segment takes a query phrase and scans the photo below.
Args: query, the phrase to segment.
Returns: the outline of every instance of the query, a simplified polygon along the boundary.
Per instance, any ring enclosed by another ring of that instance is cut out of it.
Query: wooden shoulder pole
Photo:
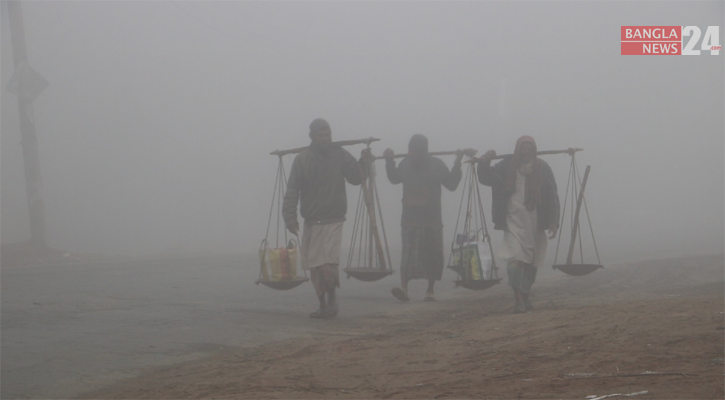
[[[583,149],[579,148],[570,148],[563,150],[555,150],[539,151],[535,154],[538,156],[543,155],[564,154],[568,154],[573,156],[576,152],[583,151]],[[502,155],[498,155],[490,159],[492,160],[497,160],[513,156],[513,154],[504,154]],[[467,161],[466,162],[476,163],[482,161],[482,158],[473,158]]]
[[[454,155],[459,151],[455,151],[445,151],[433,152],[429,152],[428,155],[435,156]],[[464,155],[471,157],[474,157],[478,150],[472,149],[465,149],[461,151],[463,151]],[[403,158],[409,155],[407,154],[397,154],[392,157],[395,158]],[[384,159],[384,156],[378,156],[373,158],[375,160]]]
[[[332,142],[332,146],[346,146],[360,144],[364,144],[368,145],[373,142],[381,140],[380,139],[371,137],[364,139],[350,140],[338,141]],[[310,146],[301,147],[287,150],[275,150],[269,154],[272,155],[283,156],[289,154],[296,154],[301,152]]]

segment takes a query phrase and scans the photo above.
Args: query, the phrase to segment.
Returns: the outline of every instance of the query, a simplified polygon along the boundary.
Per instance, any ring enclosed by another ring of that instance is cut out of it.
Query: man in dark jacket
[[[493,150],[487,152],[479,161],[477,173],[480,184],[492,187],[492,214],[495,230],[504,230],[504,240],[497,257],[507,263],[507,274],[515,295],[514,313],[522,313],[533,308],[529,298],[530,291],[536,277],[538,267],[542,265],[546,254],[547,238],[545,231],[549,231],[548,239],[554,239],[558,230],[560,209],[556,183],[551,169],[546,162],[536,157],[536,142],[529,136],[523,136],[517,140],[514,155],[505,158],[494,166],[490,167],[491,159],[497,155]]]
[[[396,166],[392,149],[388,149],[383,153],[386,160],[386,171],[389,181],[394,184],[403,183],[403,209],[401,221],[401,229],[403,250],[401,268],[401,278],[402,288],[394,288],[392,294],[401,301],[408,301],[408,282],[413,279],[426,279],[429,285],[424,300],[434,302],[434,282],[441,279],[444,263],[443,247],[441,199],[441,185],[454,192],[462,178],[461,159],[464,155],[463,151],[459,151],[451,172],[443,161],[428,154],[428,141],[425,136],[417,134],[410,139],[408,155]]]
[[[347,202],[345,181],[353,185],[360,185],[363,180],[363,173],[357,161],[350,153],[341,147],[332,145],[330,125],[324,120],[317,118],[310,124],[311,145],[296,156],[291,169],[283,204],[283,216],[287,229],[294,234],[298,234],[297,206],[299,201],[301,215],[304,219],[304,229],[300,245],[301,268],[311,271],[311,279],[319,300],[319,308],[310,315],[311,318],[329,318],[337,315],[338,305],[334,289],[339,286],[339,263],[343,222],[347,211]]]

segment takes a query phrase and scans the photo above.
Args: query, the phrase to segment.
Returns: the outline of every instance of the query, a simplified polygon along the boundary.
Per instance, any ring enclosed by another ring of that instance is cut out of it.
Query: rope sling
[[[484,290],[498,284],[502,280],[498,275],[499,269],[496,265],[492,246],[486,220],[476,173],[476,163],[468,162],[465,176],[463,189],[448,262],[448,267],[456,272],[458,276],[454,282],[456,287],[462,287],[472,290]],[[464,201],[466,203],[465,214],[462,213]],[[463,219],[462,227],[460,223]]]
[[[348,279],[352,277],[362,281],[370,282],[379,280],[393,274],[392,265],[376,182],[376,172],[373,157],[359,167],[364,178],[359,192],[346,268],[342,271],[346,273]],[[378,216],[382,233],[382,241],[379,233],[377,223]]]
[[[552,267],[572,276],[580,276],[587,275],[603,267],[600,259],[592,225],[584,193],[591,167],[586,167],[583,179],[580,175],[578,166],[575,160],[575,155],[572,153],[571,161],[561,219],[560,227],[564,227],[564,219],[566,215],[567,201],[571,196],[570,219],[571,240],[568,250],[566,264],[557,264],[560,244],[563,236],[561,231],[557,243],[554,263]],[[584,252],[579,219],[582,203],[584,207],[597,260],[597,264],[584,264]],[[573,258],[577,237],[579,241],[580,264],[573,264]],[[577,197],[576,207],[572,204]]]
[[[283,162],[283,154],[278,154],[279,159],[265,237],[262,241],[259,251],[260,261],[260,273],[256,285],[262,284],[275,290],[287,290],[295,288],[309,279],[303,269],[303,277],[297,277],[297,260],[299,256],[299,238],[288,240],[287,230],[282,215],[282,207],[285,189],[287,185],[287,177]],[[269,247],[269,234],[275,207],[276,211],[276,224],[275,245],[274,249]],[[280,230],[283,234],[285,247],[280,248]]]

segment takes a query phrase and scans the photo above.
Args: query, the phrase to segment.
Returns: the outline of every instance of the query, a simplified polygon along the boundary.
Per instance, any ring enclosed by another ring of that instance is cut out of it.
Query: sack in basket
[[[459,266],[461,277],[465,280],[478,280],[482,279],[483,271],[482,271],[477,243],[472,243],[468,242],[454,248],[453,253],[454,261],[457,266]]]
[[[261,272],[263,281],[287,281],[294,280],[298,277],[296,271],[297,261],[298,247],[293,239],[289,241],[288,247],[284,248],[277,248],[271,249],[266,246],[266,240],[262,243],[262,247],[259,251]]]

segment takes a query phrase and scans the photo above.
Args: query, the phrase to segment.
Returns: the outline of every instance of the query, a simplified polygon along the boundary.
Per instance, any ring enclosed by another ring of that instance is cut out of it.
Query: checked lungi
[[[404,284],[413,279],[441,280],[444,263],[443,240],[442,228],[410,227],[401,227],[402,243],[401,279]]]

